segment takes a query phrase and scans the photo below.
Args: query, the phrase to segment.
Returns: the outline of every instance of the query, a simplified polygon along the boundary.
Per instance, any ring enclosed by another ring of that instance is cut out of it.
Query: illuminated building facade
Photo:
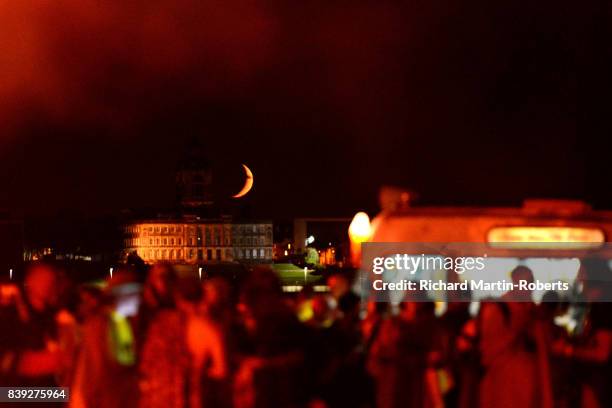
[[[164,262],[190,265],[213,262],[270,263],[273,258],[273,227],[272,222],[248,220],[237,221],[223,211],[231,208],[221,209],[214,198],[213,173],[203,147],[197,139],[192,139],[179,165],[176,175],[177,198],[178,210],[168,217],[134,221],[124,225],[124,255],[135,253],[147,263]]]
[[[190,220],[171,219],[167,220],[152,220],[135,222],[125,225],[126,236],[124,246],[127,253],[135,252],[147,263],[168,262],[178,264],[198,264],[208,262],[228,262],[267,263],[272,262],[273,255],[272,251],[273,243],[272,222],[233,222],[226,220]]]

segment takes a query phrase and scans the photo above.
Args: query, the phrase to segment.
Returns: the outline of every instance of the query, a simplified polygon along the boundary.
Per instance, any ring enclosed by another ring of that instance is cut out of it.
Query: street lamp
[[[371,236],[372,232],[369,216],[364,212],[358,212],[354,217],[348,229],[348,233],[350,241],[351,262],[353,266],[357,267],[360,265],[361,249],[361,244],[369,240]]]

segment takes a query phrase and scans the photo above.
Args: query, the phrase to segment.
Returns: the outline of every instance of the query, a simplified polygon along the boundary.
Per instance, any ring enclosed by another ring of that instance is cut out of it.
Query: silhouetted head
[[[608,260],[600,258],[587,258],[582,260],[577,279],[577,281],[581,282],[583,286],[582,290],[588,299],[593,301],[612,296],[612,277]]]
[[[26,272],[24,283],[24,288],[26,297],[30,305],[36,310],[42,311],[48,307],[52,307],[56,305],[58,298],[58,271],[54,266],[44,263],[37,263],[30,266]]]
[[[339,299],[343,296],[350,291],[350,279],[345,274],[339,273],[335,273],[328,277],[327,281],[328,287],[329,285],[331,295],[336,299]]]
[[[320,294],[316,294],[311,300],[313,315],[312,319],[319,323],[324,322],[329,316],[330,309],[329,304],[326,297]]]
[[[549,290],[544,293],[540,304],[538,308],[541,316],[542,317],[549,320],[554,318],[561,310],[561,298],[558,292],[553,290]]]
[[[93,285],[85,285],[80,287],[78,293],[79,297],[78,308],[78,314],[79,318],[84,319],[89,316],[95,313],[100,307],[103,303],[103,294],[101,288]]]
[[[383,316],[387,314],[389,306],[388,302],[379,301],[375,299],[369,299],[366,306],[367,316]]]
[[[168,264],[155,264],[150,270],[145,285],[145,301],[160,306],[168,306],[173,304],[177,282],[177,276],[173,267]]]
[[[511,273],[511,277],[514,284],[518,284],[521,281],[527,281],[527,283],[534,283],[534,278],[533,273],[530,268],[525,266],[521,265],[515,268]]]
[[[263,321],[267,319],[274,318],[277,314],[285,311],[286,306],[283,302],[282,293],[282,287],[279,278],[271,268],[260,266],[253,269],[243,284],[241,289],[238,310],[247,329],[251,330],[255,328]]]
[[[173,294],[174,294],[174,303],[178,309],[189,314],[196,313],[203,297],[203,289],[198,278],[194,275],[189,277],[182,277],[177,280]]]
[[[209,307],[225,306],[229,304],[231,300],[231,288],[227,280],[220,277],[214,277],[203,282],[203,302]]]
[[[430,300],[426,291],[422,290],[409,290],[411,291],[406,291],[405,296],[400,306],[400,318],[405,321],[412,321],[418,318],[430,317],[433,316],[434,308],[434,303]]]
[[[256,306],[258,302],[262,301],[266,302],[280,299],[282,292],[282,287],[279,279],[275,272],[269,267],[258,266],[253,269],[244,283],[241,289],[241,302],[245,303],[249,306]]]

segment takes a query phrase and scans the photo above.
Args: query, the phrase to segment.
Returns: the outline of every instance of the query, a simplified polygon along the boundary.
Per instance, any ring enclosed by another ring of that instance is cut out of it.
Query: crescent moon
[[[252,188],[254,183],[254,179],[253,174],[249,168],[246,165],[242,164],[243,167],[245,171],[246,178],[245,183],[242,189],[236,194],[231,197],[235,198],[239,198],[242,197],[248,193]]]

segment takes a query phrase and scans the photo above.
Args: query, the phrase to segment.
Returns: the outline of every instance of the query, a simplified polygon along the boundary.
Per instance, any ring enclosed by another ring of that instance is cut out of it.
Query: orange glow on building
[[[161,261],[179,264],[195,264],[212,261],[232,262],[230,261],[267,263],[272,261],[272,223],[195,222],[188,222],[177,220],[157,220],[132,223],[125,227],[126,237],[124,247],[126,253],[136,252],[146,262],[152,263]]]

